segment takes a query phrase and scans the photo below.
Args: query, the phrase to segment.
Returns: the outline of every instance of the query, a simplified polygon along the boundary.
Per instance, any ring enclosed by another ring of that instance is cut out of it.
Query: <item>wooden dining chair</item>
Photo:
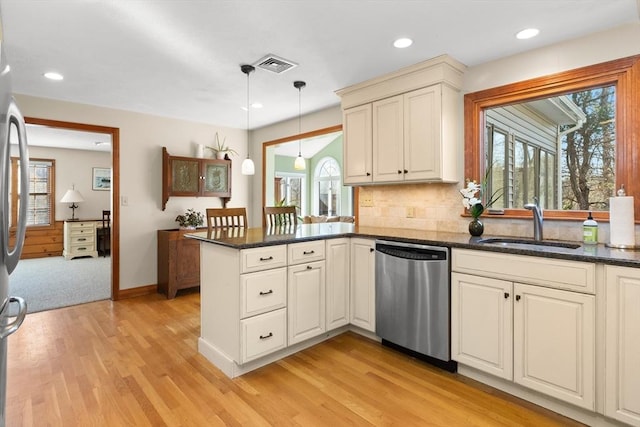
[[[269,227],[291,225],[296,226],[298,221],[297,215],[297,211],[295,206],[286,206],[284,207],[264,207],[264,213],[265,225]]]
[[[97,235],[98,251],[104,258],[108,254],[110,254],[110,238],[111,230],[110,226],[111,222],[111,210],[102,210],[102,227],[97,229]]]
[[[208,231],[210,232],[214,229],[236,227],[247,228],[247,221],[246,208],[206,208],[206,214]]]

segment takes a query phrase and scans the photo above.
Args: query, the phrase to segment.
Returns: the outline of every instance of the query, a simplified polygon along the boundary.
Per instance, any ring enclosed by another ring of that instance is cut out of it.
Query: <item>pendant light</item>
[[[305,87],[306,83],[303,81],[294,81],[293,86],[298,89],[299,93],[299,111],[298,124],[299,130],[298,135],[301,135],[301,89]],[[299,152],[298,156],[295,160],[294,165],[294,170],[305,170],[306,166],[305,160],[301,154],[301,139],[299,139]]]
[[[255,67],[248,65],[241,65],[241,71],[247,75],[247,101],[246,105],[247,111],[247,157],[243,161],[241,167],[241,173],[244,175],[255,175],[255,167],[254,163],[250,158],[249,154],[250,142],[249,138],[250,132],[250,90],[249,77],[250,73],[254,71]]]

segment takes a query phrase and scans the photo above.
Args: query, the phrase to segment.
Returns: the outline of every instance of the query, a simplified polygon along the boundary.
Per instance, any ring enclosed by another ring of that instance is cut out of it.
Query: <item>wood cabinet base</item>
[[[158,292],[165,294],[168,299],[175,298],[176,294],[178,290],[196,287],[200,286],[200,243],[196,240],[184,238],[184,234],[193,232],[189,230],[158,230],[157,267]]]

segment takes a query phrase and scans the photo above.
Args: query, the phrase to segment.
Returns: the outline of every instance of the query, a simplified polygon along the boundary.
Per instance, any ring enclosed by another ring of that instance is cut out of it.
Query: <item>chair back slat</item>
[[[283,207],[264,207],[265,226],[270,227],[289,225],[297,225],[297,212],[295,206],[287,206]]]
[[[247,221],[246,208],[206,208],[206,214],[208,231],[219,228],[223,228],[238,227],[247,228]]]

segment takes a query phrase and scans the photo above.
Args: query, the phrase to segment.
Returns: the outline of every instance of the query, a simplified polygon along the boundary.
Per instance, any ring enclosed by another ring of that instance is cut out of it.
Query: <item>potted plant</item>
[[[226,154],[233,155],[237,155],[238,153],[227,145],[225,145],[226,137],[223,138],[222,143],[220,140],[217,131],[214,137],[214,146],[205,147],[213,151],[218,159],[223,159],[228,155]]]
[[[179,224],[181,229],[196,229],[196,227],[202,225],[204,222],[204,217],[202,213],[194,211],[193,209],[189,209],[183,214],[178,215],[175,219]]]

